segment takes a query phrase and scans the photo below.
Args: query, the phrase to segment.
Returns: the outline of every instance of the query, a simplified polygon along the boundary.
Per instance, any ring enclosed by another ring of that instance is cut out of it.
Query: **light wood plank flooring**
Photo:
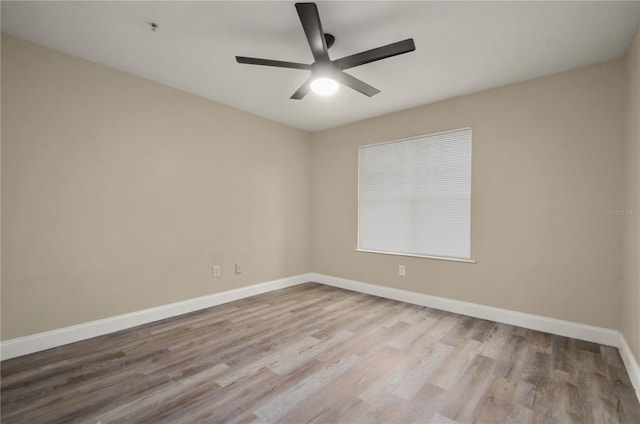
[[[609,347],[398,302],[311,283],[241,300],[194,313],[6,361],[1,363],[1,423],[192,423],[196,422],[371,423],[640,423],[640,407],[617,350]]]

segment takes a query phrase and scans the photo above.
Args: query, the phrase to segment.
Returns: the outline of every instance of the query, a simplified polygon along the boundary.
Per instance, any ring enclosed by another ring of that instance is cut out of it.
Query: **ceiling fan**
[[[330,94],[338,89],[338,83],[351,88],[370,97],[379,94],[379,90],[348,74],[344,70],[386,58],[410,52],[415,50],[415,45],[412,38],[407,39],[351,55],[335,60],[329,58],[328,49],[333,45],[335,38],[332,34],[324,34],[317,8],[315,3],[296,3],[295,6],[314,58],[314,63],[310,64],[240,56],[235,56],[238,63],[296,69],[307,70],[311,72],[310,76],[290,98],[300,100],[312,89],[321,94]]]

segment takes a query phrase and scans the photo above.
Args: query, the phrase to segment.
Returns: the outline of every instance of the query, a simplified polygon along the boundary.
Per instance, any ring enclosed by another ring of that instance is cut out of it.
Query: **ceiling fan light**
[[[334,80],[330,78],[326,78],[322,77],[324,78],[320,78],[314,79],[311,83],[311,90],[315,93],[321,96],[328,96],[333,94],[337,91],[339,87],[338,83]]]

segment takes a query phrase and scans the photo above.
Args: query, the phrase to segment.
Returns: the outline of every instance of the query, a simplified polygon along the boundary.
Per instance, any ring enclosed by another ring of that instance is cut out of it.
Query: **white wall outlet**
[[[399,275],[401,276],[405,276],[406,274],[406,269],[405,265],[399,265]]]
[[[235,273],[237,274],[241,274],[242,272],[242,268],[240,263],[236,263],[235,266]]]
[[[217,278],[215,277],[220,277],[220,266],[218,265],[216,265],[212,267],[212,277]]]

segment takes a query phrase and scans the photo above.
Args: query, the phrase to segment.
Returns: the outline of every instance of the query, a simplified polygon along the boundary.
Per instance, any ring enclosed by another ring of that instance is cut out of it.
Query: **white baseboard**
[[[383,286],[351,280],[320,274],[312,273],[310,277],[316,282],[363,293],[446,311],[545,332],[611,346],[618,346],[620,333],[616,330],[593,326],[509,310],[446,298],[434,296]]]
[[[5,341],[0,343],[0,357],[4,360],[137,326],[275,290],[293,286],[311,281],[358,292],[488,320],[616,347],[618,348],[637,395],[640,400],[640,367],[620,331],[535,315],[419,293],[316,273],[308,273],[253,285],[126,314]]]
[[[605,345],[617,347],[619,351],[638,398],[640,401],[640,368],[623,335],[616,330],[583,324],[493,307],[419,293],[316,273],[309,274],[312,281],[345,289],[404,302],[460,314],[530,329]]]
[[[45,332],[9,340],[0,343],[0,357],[4,360],[102,335],[118,331],[183,314],[271,291],[300,284],[311,280],[311,274],[299,275],[271,281],[174,303],[116,316]]]
[[[634,388],[639,401],[640,401],[640,367],[622,333],[619,333],[619,343],[618,348],[623,361],[627,370],[629,376]]]

